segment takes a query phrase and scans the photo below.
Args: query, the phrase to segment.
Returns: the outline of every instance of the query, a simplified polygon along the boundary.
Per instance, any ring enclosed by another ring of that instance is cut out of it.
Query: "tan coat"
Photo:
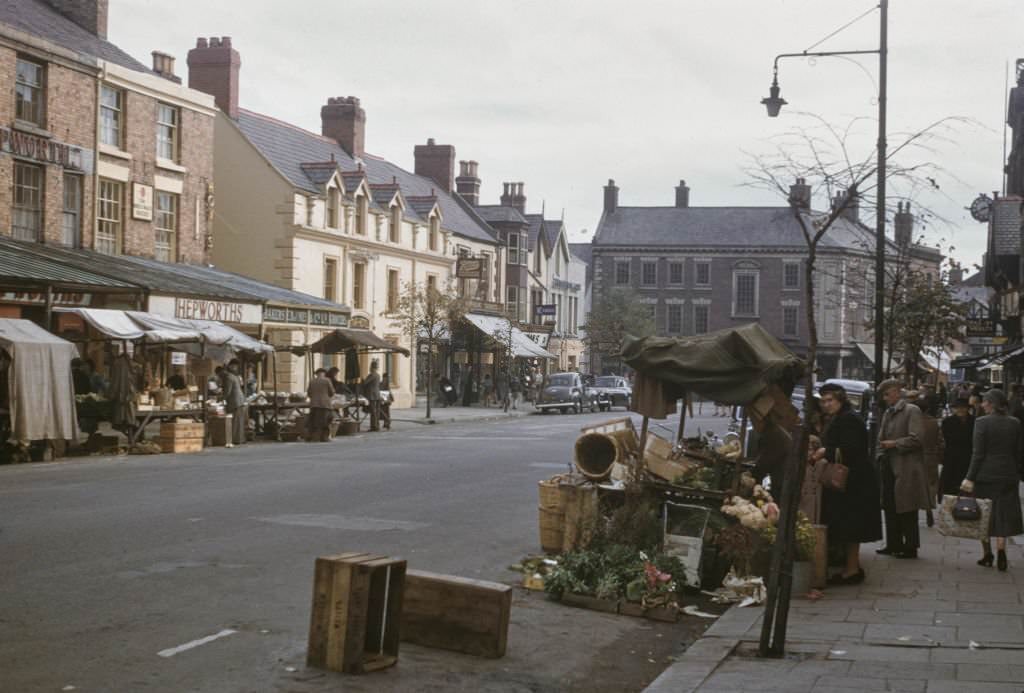
[[[890,510],[900,513],[932,509],[934,495],[930,493],[922,443],[924,435],[924,416],[917,406],[902,400],[885,411],[879,430],[878,441],[891,440],[896,442],[896,447],[885,451],[879,444],[876,449],[884,464],[890,464],[895,478],[894,493],[894,507]]]
[[[932,497],[936,497],[939,474],[939,466],[943,458],[944,448],[944,441],[940,426],[940,419],[922,414],[922,440],[923,460]]]

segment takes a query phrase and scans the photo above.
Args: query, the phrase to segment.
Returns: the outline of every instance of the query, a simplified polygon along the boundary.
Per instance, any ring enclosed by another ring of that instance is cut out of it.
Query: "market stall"
[[[50,333],[28,320],[16,319],[0,319],[0,381],[6,381],[0,389],[0,418],[6,423],[0,423],[0,442],[8,438],[22,444],[38,440],[73,440],[77,434],[71,363],[78,353],[73,344]]]

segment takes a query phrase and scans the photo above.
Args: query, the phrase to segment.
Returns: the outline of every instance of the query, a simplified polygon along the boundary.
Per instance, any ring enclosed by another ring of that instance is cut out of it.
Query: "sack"
[[[976,521],[980,519],[981,515],[981,511],[976,499],[972,497],[958,496],[951,511],[954,519],[958,521]]]
[[[849,472],[849,468],[842,463],[842,457],[841,450],[837,448],[836,453],[836,461],[825,464],[821,472],[820,478],[820,482],[823,487],[834,491],[845,492],[847,485]]]
[[[944,495],[935,518],[935,525],[941,535],[951,537],[980,540],[987,538],[989,529],[992,505],[992,501],[988,499],[967,499],[952,495]],[[954,508],[960,500],[973,500],[981,513],[977,520],[959,520],[954,515]]]

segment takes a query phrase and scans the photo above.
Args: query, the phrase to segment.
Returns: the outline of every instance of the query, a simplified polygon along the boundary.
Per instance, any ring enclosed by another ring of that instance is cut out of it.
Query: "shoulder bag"
[[[821,473],[820,480],[822,487],[828,489],[839,492],[845,492],[847,485],[849,469],[846,465],[842,463],[842,454],[840,448],[836,448],[836,460],[833,462],[827,462]]]

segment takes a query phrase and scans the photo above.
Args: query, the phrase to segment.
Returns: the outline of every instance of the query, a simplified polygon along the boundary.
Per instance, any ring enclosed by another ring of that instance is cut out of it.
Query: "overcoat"
[[[923,414],[917,406],[901,400],[885,411],[879,429],[878,441],[891,440],[896,442],[896,447],[884,450],[879,443],[876,448],[881,463],[890,465],[894,476],[894,507],[887,509],[897,513],[905,513],[917,510],[929,510],[933,508],[933,498],[929,491],[929,485],[924,463],[922,446],[923,430]]]
[[[839,543],[859,543],[877,541],[882,537],[877,475],[868,455],[868,435],[863,421],[847,405],[828,424],[823,435],[826,459],[832,462],[839,460],[849,468],[846,491],[840,492],[824,489],[822,501],[822,519],[828,526],[829,541]]]
[[[923,458],[931,495],[935,497],[939,476],[939,466],[943,456],[944,441],[940,427],[940,422],[938,418],[922,414],[922,446]]]

